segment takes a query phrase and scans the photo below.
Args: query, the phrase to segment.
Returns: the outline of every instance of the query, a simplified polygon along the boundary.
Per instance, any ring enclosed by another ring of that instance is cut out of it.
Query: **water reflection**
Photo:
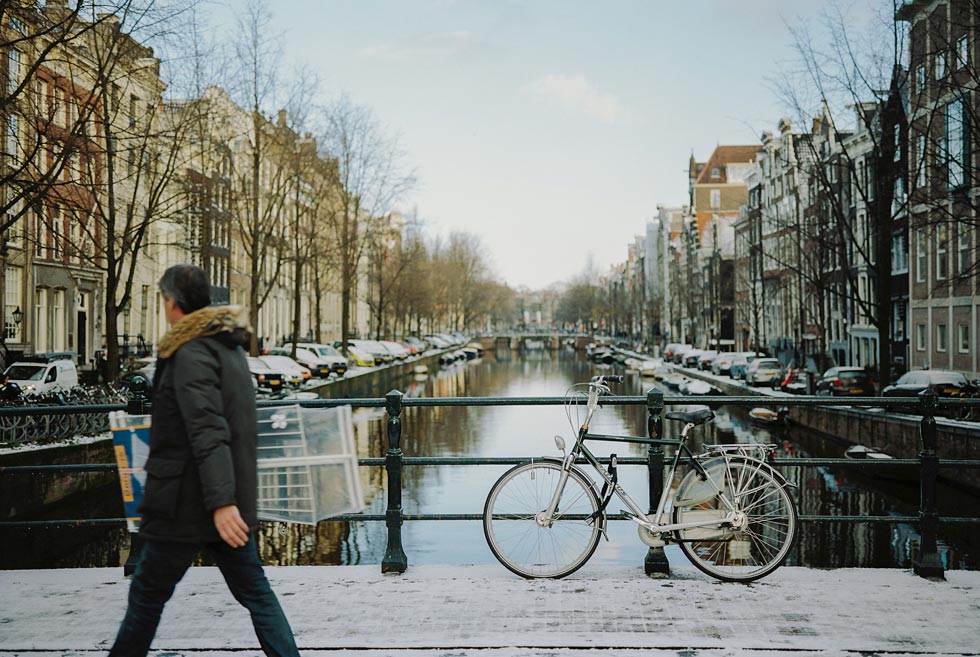
[[[402,425],[402,447],[406,456],[556,456],[553,437],[560,433],[570,445],[574,435],[560,406],[406,408]],[[601,370],[573,352],[536,350],[456,364],[425,375],[410,374],[397,385],[408,397],[527,396],[560,396],[570,385],[587,380]],[[885,524],[804,522],[788,564],[822,567],[909,567],[918,552],[919,538],[912,526]],[[264,562],[277,565],[380,564],[386,548],[385,523],[324,521],[315,526],[265,523],[260,531],[260,547]],[[793,494],[803,515],[915,515],[918,489],[899,482],[883,482],[851,469],[782,467],[783,474],[798,487]],[[119,565],[127,557],[128,539],[121,529],[96,528],[6,531],[0,533],[0,565],[5,568],[99,566]],[[480,513],[489,488],[508,466],[406,466],[403,477],[403,508],[406,513]],[[479,522],[439,521],[407,521],[402,527],[403,543],[410,564],[494,563]],[[713,424],[696,430],[689,444],[694,451],[709,443],[764,442],[779,445],[778,456],[841,456],[843,447],[825,437],[798,430],[773,431],[750,424],[746,409],[721,407]],[[588,568],[610,563],[641,564],[646,553],[631,522],[612,522],[608,542],[602,541]],[[356,447],[360,457],[385,457],[387,446],[384,409],[357,409],[354,413]],[[646,415],[644,406],[605,406],[596,416],[592,428],[596,433],[646,435]],[[53,509],[45,517],[121,517],[118,487],[110,486],[89,492],[72,507]],[[980,545],[978,530],[961,531],[944,524],[941,555],[948,568],[980,568],[974,546]],[[360,474],[368,514],[385,513],[385,469],[362,466]],[[640,466],[621,466],[620,481],[642,507],[648,505],[646,470]],[[939,495],[952,515],[980,515],[977,502],[945,488]],[[597,455],[644,456],[645,446],[596,442],[590,446]],[[618,393],[641,394],[654,382],[630,374]],[[674,563],[684,563],[684,557],[671,545],[667,554]],[[679,434],[679,423],[665,422],[667,437]],[[615,498],[608,511],[618,513],[622,506]]]

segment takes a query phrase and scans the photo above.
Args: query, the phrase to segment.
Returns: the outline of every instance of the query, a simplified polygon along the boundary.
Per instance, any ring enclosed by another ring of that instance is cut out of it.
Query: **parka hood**
[[[193,339],[227,333],[231,339],[223,342],[234,344],[243,344],[245,333],[249,330],[246,307],[234,305],[223,305],[221,306],[209,306],[186,315],[174,324],[160,341],[158,348],[158,357],[162,359],[171,357],[181,346]]]

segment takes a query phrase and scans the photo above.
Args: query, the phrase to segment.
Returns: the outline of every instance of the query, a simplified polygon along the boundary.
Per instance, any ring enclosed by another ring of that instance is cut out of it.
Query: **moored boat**
[[[782,408],[775,410],[763,407],[757,407],[750,410],[749,416],[752,421],[763,426],[786,426],[789,422],[789,412],[787,408]]]

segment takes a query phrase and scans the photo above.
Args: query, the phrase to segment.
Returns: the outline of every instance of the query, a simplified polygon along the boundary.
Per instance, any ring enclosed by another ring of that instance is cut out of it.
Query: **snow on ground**
[[[851,653],[980,654],[980,572],[947,572],[947,581],[927,581],[903,570],[782,568],[762,581],[749,585],[718,583],[689,566],[673,566],[670,579],[649,579],[639,567],[589,566],[563,580],[522,580],[498,566],[416,566],[401,575],[382,575],[376,566],[267,568],[267,572],[289,618],[303,654],[426,655],[501,657],[513,655],[625,654],[745,655],[765,651],[791,651],[826,656]],[[108,648],[124,611],[127,585],[120,568],[0,572],[0,654],[75,654]],[[190,570],[166,610],[154,648],[170,654],[259,654],[247,613],[232,599],[214,567]]]
[[[0,447],[0,456],[10,454],[44,450],[61,447],[75,445],[80,445],[112,440],[111,433],[107,431],[99,434],[89,435],[79,435],[71,438],[59,440],[55,442],[41,443],[23,443],[15,445]]]

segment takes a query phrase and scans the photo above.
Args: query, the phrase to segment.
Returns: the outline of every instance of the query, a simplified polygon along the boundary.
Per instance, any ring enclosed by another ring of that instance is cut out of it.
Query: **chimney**
[[[277,127],[286,127],[287,113],[286,109],[279,109],[277,117]]]
[[[822,125],[822,121],[820,117],[814,117],[812,125],[812,134],[817,134],[821,131]]]

